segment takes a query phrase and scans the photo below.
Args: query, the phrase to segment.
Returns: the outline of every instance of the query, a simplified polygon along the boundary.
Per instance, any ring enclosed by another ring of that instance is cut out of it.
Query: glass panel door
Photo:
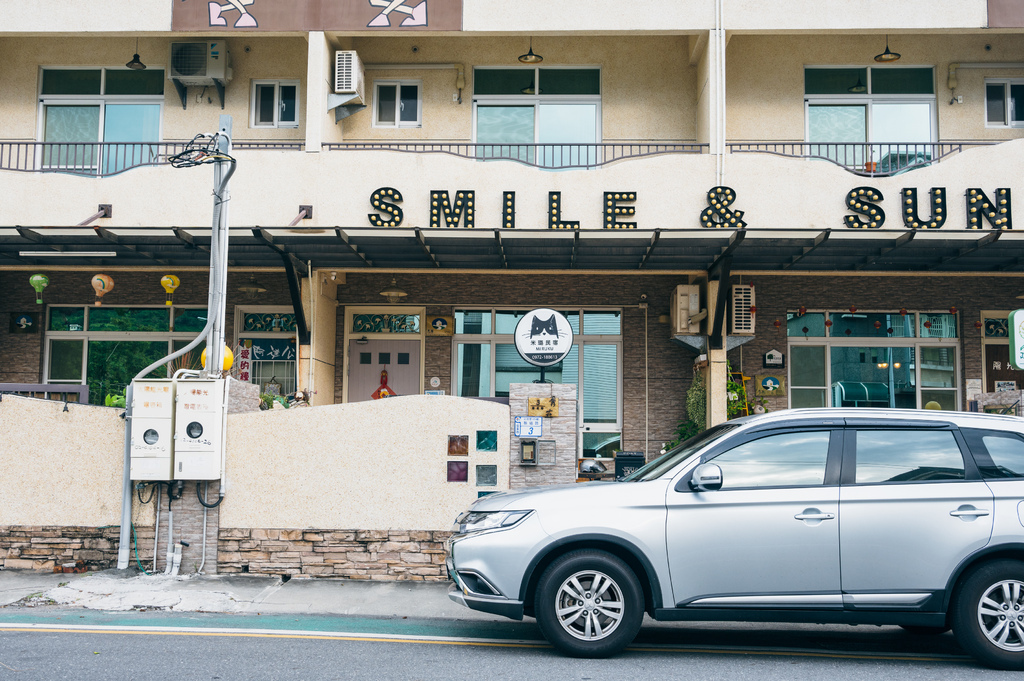
[[[913,347],[842,347],[834,346],[830,348],[831,360],[831,387],[833,407],[888,407],[917,409],[915,354]]]
[[[930,102],[888,102],[882,103],[876,102],[872,104],[871,115],[872,160],[877,161],[877,172],[890,173],[930,162],[932,157],[932,106]]]
[[[43,141],[57,144],[45,147],[43,153],[43,166],[50,168],[93,168],[96,163],[96,148],[95,143],[99,141],[99,131],[100,109],[99,105],[53,106],[45,106]]]
[[[483,145],[494,145],[478,147],[478,157],[483,158],[513,158],[530,163],[534,162],[535,122],[535,111],[533,106],[488,106],[478,106],[477,113],[477,143]]]
[[[156,145],[141,145],[137,142],[154,142],[160,139],[160,106],[156,104],[109,104],[105,106],[104,119],[104,141],[111,144],[105,145],[104,174],[116,173],[130,167],[155,162],[158,154]]]
[[[553,145],[540,148],[538,164],[546,167],[583,166],[594,165],[597,161],[597,104],[540,104],[538,113],[540,134],[538,141],[541,145]]]
[[[862,167],[864,162],[864,145],[867,141],[867,104],[849,104],[847,105],[808,105],[808,138],[810,155],[827,158],[847,167]]]

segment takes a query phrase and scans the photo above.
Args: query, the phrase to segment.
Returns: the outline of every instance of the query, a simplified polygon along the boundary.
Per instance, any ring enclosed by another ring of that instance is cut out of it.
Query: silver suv
[[[458,517],[446,550],[451,599],[472,608],[513,618],[535,617],[546,638],[565,655],[600,658],[618,653],[636,637],[645,611],[657,620],[729,620],[898,625],[919,633],[941,633],[952,627],[961,645],[985,664],[1001,669],[1024,670],[1024,419],[1006,416],[907,410],[825,409],[785,411],[729,421],[694,437],[623,480],[506,492],[484,497]]]

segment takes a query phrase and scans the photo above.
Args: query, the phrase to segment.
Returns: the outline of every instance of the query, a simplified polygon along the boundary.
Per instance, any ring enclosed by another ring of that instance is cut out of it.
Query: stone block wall
[[[444,531],[301,529],[267,529],[223,528],[220,532],[218,561],[220,573],[247,573],[293,575],[303,577],[341,577],[358,580],[391,581],[443,581],[447,579],[444,563],[444,542],[451,533]]]
[[[543,418],[543,433],[538,439],[538,464],[524,465],[520,463],[520,447],[521,439],[512,434],[510,450],[510,488],[543,485],[565,484],[575,482],[577,475],[577,395],[576,386],[572,384],[522,383],[513,383],[510,387],[509,403],[511,423],[510,432],[514,434],[514,417],[528,415],[528,399],[533,398],[558,398],[558,418]],[[539,441],[555,441],[555,464],[542,464]]]
[[[99,570],[116,567],[119,530],[117,526],[96,527],[76,526],[1,526],[0,531],[0,566],[6,569],[18,569],[52,571],[63,564],[83,561],[89,570]],[[140,528],[140,544],[145,534],[152,541],[152,528]]]

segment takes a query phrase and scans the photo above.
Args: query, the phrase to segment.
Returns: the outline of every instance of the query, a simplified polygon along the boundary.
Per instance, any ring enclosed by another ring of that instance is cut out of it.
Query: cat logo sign
[[[539,308],[526,313],[516,325],[514,335],[516,348],[521,357],[530,364],[541,367],[549,367],[562,361],[569,353],[573,344],[573,331],[566,317],[559,312],[546,308]]]

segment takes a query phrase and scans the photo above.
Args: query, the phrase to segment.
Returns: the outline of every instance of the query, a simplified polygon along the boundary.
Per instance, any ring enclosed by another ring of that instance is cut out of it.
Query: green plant
[[[746,384],[742,379],[742,372],[734,374],[730,364],[727,369],[727,418],[731,419],[754,413],[754,406],[764,407],[766,403],[766,398],[748,395]]]
[[[686,394],[686,418],[678,424],[670,441],[664,443],[663,451],[668,451],[684,441],[706,430],[706,406],[707,398],[703,375],[699,370],[695,369],[692,383]]]
[[[126,398],[125,391],[119,392],[121,393],[107,394],[104,399],[104,405],[108,407],[125,408],[126,406]]]
[[[273,408],[274,395],[267,393],[260,393],[260,410],[268,410]]]

